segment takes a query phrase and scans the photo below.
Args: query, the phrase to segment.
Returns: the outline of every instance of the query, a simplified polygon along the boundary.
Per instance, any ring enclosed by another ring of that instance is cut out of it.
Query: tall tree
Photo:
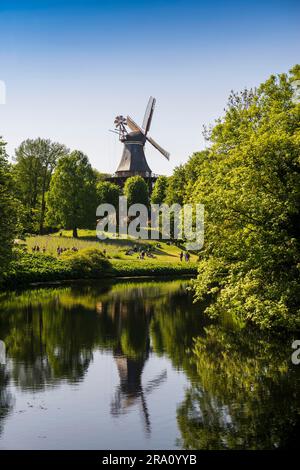
[[[49,211],[48,216],[49,222],[59,224],[63,226],[67,229],[72,229],[75,239],[78,235],[77,228],[91,228],[96,226],[96,208],[97,204],[96,189],[96,181],[95,174],[89,162],[88,157],[79,151],[74,151],[69,155],[63,156],[59,160],[51,181],[47,199]]]
[[[128,206],[130,206],[137,203],[146,205],[148,208],[149,204],[149,193],[147,185],[143,178],[140,176],[134,176],[127,179],[124,188],[124,193],[127,198],[128,202]]]
[[[5,145],[1,137],[0,139],[0,280],[1,282],[1,277],[7,268],[11,258],[13,242],[14,237],[16,233],[17,221],[17,205],[13,195],[13,186],[10,166],[7,160],[5,149]]]
[[[300,66],[293,68],[290,75],[272,76],[255,91],[246,91],[231,94],[224,118],[217,121],[209,136],[211,143],[209,151],[199,164],[199,175],[195,184],[190,188],[185,201],[199,202],[205,204],[205,249],[201,255],[196,291],[199,299],[208,293],[215,295],[215,301],[206,310],[213,315],[228,311],[240,319],[249,321],[265,328],[277,326],[294,328],[300,325],[300,166],[300,103],[294,99],[293,81],[300,78]]]
[[[151,203],[154,204],[161,204],[165,201],[167,193],[168,178],[167,177],[162,175],[163,176],[159,176],[154,185],[153,190],[151,196]]]
[[[58,160],[62,156],[69,152],[64,145],[45,139],[38,138],[34,140],[28,139],[22,143],[16,151],[16,164],[14,170],[19,199],[22,201],[26,213],[27,223],[27,230],[43,233],[46,208],[46,193],[49,189],[51,177]]]
[[[168,184],[166,192],[166,203],[170,205],[175,204],[182,204],[184,199],[186,184],[185,165],[180,165],[174,169],[172,176],[168,180]]]
[[[121,194],[121,188],[117,185],[108,181],[101,181],[97,184],[96,188],[97,192],[97,203],[98,205],[108,203],[108,204],[112,204],[115,208],[117,211],[119,204],[119,197]]]

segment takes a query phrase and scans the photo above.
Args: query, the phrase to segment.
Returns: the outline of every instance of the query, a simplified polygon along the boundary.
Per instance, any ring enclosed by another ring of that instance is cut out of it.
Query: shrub
[[[180,275],[184,274],[189,275],[193,275],[197,274],[197,263],[192,263],[178,264],[167,262],[162,262],[143,260],[112,260],[112,273],[117,276],[159,276]]]
[[[98,277],[104,274],[110,270],[110,264],[101,251],[96,249],[88,249],[75,253],[71,253],[65,254],[59,259],[53,256],[40,253],[33,253],[19,252],[15,253],[14,259],[10,266],[9,272],[5,274],[4,281],[4,287],[14,287],[21,284],[26,284],[36,282],[42,282]]]
[[[69,266],[72,273],[77,276],[88,277],[99,276],[97,275],[101,274],[106,271],[109,271],[110,266],[110,262],[105,258],[104,254],[100,250],[92,248],[87,248],[79,252],[73,253],[67,252],[62,256],[62,260],[65,264]]]

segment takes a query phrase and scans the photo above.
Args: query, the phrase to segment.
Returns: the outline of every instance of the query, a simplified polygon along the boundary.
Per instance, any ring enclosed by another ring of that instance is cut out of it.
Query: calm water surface
[[[5,294],[0,297],[0,339],[5,342],[7,351],[6,365],[0,365],[0,449],[181,449],[266,448],[297,447],[300,425],[300,368],[291,364],[291,339],[271,339],[242,328],[226,318],[217,324],[208,323],[202,312],[203,306],[192,303],[192,296],[186,291],[187,281],[137,282],[126,281],[104,285],[100,283],[77,285],[67,287],[34,289],[23,292]]]

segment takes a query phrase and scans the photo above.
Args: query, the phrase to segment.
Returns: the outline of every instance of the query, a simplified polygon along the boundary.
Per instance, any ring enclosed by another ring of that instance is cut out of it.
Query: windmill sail
[[[146,139],[160,152],[163,156],[169,160],[170,156],[170,153],[168,152],[159,145],[155,140],[150,137],[147,136]]]
[[[150,128],[153,114],[155,106],[156,100],[155,98],[151,97],[150,96],[149,100],[144,117],[142,128],[144,129],[145,133],[146,136]]]
[[[140,133],[144,134],[143,130],[137,125],[139,124],[136,124],[134,120],[128,116],[127,117],[127,124],[130,129],[134,132],[142,132]]]
[[[170,153],[168,152],[159,145],[154,139],[149,136],[146,136],[143,130],[137,125],[133,119],[128,116],[127,117],[127,124],[130,129],[135,132],[141,132],[146,138],[162,155],[169,160],[170,156]]]

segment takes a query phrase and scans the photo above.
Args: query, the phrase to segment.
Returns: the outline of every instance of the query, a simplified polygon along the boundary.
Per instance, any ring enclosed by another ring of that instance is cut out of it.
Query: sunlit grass
[[[78,239],[72,237],[72,231],[63,230],[63,231],[51,235],[35,236],[31,236],[26,239],[27,250],[31,252],[34,246],[38,245],[42,253],[44,249],[46,254],[57,256],[58,247],[70,250],[73,248],[80,250],[88,248],[98,248],[106,252],[106,256],[111,259],[131,261],[129,260],[138,260],[138,255],[137,253],[126,255],[126,251],[133,249],[134,245],[146,251],[149,246],[155,258],[149,258],[146,256],[145,260],[139,260],[142,263],[146,261],[150,261],[154,263],[161,262],[180,263],[179,257],[181,249],[175,245],[156,240],[139,240],[122,237],[117,237],[113,234],[108,234],[107,240],[100,240],[97,238],[94,230],[78,230]],[[195,262],[198,256],[192,255],[191,262]]]

